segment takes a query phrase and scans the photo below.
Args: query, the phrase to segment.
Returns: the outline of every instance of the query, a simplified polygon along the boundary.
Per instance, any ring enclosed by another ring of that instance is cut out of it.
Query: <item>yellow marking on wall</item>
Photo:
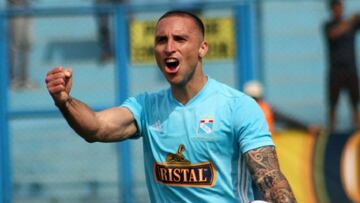
[[[299,203],[316,203],[316,198],[312,178],[313,174],[312,165],[312,160],[315,141],[315,137],[312,136],[306,133],[294,130],[287,130],[278,132],[273,135],[273,139],[276,146],[276,150],[278,155],[280,166],[282,171],[288,180],[291,186],[293,191],[296,198]]]

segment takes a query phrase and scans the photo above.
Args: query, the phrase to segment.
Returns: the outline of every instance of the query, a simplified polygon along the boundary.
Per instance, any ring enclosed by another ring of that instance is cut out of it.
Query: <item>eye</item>
[[[159,36],[160,37],[156,37],[155,41],[157,45],[158,44],[166,42],[167,38],[163,36]]]
[[[186,41],[186,38],[182,36],[174,36],[174,40],[180,42]]]

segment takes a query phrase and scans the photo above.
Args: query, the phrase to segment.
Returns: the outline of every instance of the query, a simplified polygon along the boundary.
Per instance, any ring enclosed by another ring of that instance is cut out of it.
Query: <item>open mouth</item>
[[[169,58],[165,60],[166,70],[166,72],[173,73],[177,72],[179,68],[179,63],[178,59],[173,58]]]

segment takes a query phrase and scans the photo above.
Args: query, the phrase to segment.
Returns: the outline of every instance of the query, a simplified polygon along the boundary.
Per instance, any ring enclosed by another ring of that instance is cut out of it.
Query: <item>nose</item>
[[[168,40],[165,48],[165,52],[168,54],[170,54],[174,52],[175,52],[176,48],[173,40]]]

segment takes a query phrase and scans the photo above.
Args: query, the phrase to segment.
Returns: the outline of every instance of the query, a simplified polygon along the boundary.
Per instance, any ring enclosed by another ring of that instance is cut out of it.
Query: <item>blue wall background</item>
[[[94,108],[104,108],[112,106],[116,103],[115,88],[115,61],[104,64],[98,63],[99,49],[97,42],[95,18],[91,15],[80,16],[34,17],[32,30],[33,44],[30,63],[31,79],[39,85],[39,89],[20,91],[9,90],[9,108],[13,115],[10,120],[10,136],[11,170],[13,182],[13,202],[101,202],[118,202],[122,195],[120,186],[123,180],[118,172],[124,167],[118,158],[117,144],[88,144],[74,134],[61,117],[45,115],[24,114],[20,112],[42,110],[57,111],[45,88],[44,79],[47,71],[56,65],[71,66],[74,70],[74,79],[73,96],[84,101]],[[257,53],[260,57],[258,62],[261,70],[259,76],[265,85],[266,98],[277,108],[308,123],[325,126],[326,121],[325,88],[324,90],[326,69],[324,44],[321,27],[328,15],[324,1],[313,1],[309,0],[299,1],[269,0],[258,2],[259,20],[259,48]],[[144,91],[154,91],[167,85],[154,64],[131,66],[129,70],[129,96]],[[131,158],[133,167],[133,202],[148,202],[144,178],[141,140],[130,141]],[[232,86],[237,84],[235,60],[220,60],[218,61],[205,61],[206,72],[211,76]],[[53,1],[37,0],[32,5],[41,8],[67,6],[91,6],[93,1]],[[349,129],[350,117],[346,100],[342,99],[340,103],[339,130]],[[209,9],[203,12],[208,16],[231,16],[234,12],[226,8],[223,9]],[[153,11],[149,12],[142,11],[134,13],[134,19],[156,18],[162,13]],[[348,0],[346,4],[346,13],[360,11],[360,1]],[[150,2],[143,0],[133,0],[133,4],[142,4]],[[5,9],[5,1],[1,0],[0,9]],[[158,0],[152,2],[169,2]]]

